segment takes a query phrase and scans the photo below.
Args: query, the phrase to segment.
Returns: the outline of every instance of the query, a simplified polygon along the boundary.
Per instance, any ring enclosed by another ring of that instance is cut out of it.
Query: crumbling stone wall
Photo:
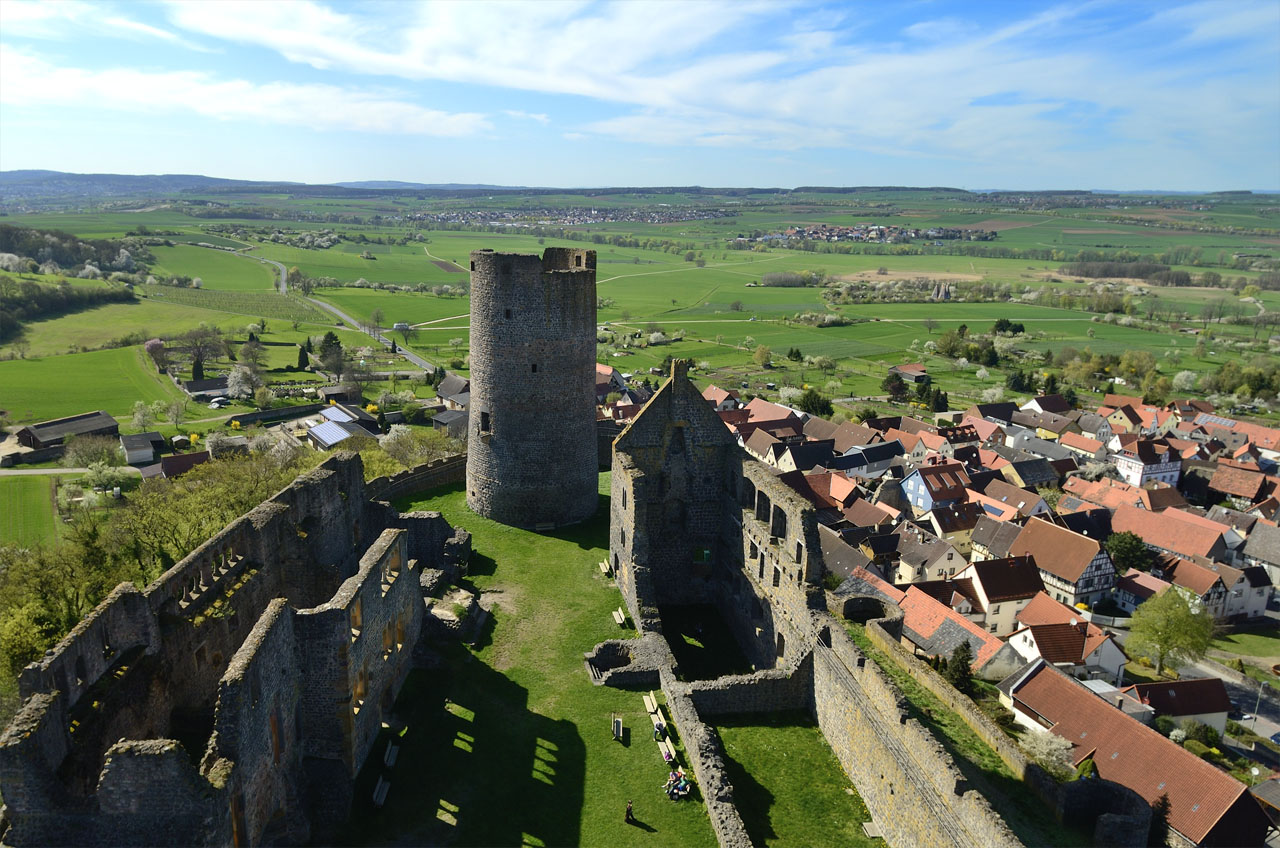
[[[596,251],[549,247],[541,257],[481,250],[471,253],[470,386],[467,474],[467,503],[479,514],[516,527],[547,528],[580,522],[594,514],[598,498],[598,463],[595,403],[596,299]]]
[[[828,613],[821,584],[824,568],[813,507],[761,464],[747,459],[688,379],[684,364],[677,363],[669,380],[615,442],[611,512],[611,559],[624,595],[646,640],[662,630],[658,604],[714,602],[760,673],[686,685],[677,680],[674,662],[658,671],[673,723],[688,753],[721,845],[750,845],[724,769],[724,753],[703,716],[800,708],[809,710],[891,845],[1016,846],[1019,841],[979,794],[968,788],[959,769],[933,737],[907,714],[892,683],[865,659]],[[712,551],[709,561],[694,563],[691,549],[706,544]],[[604,681],[612,684],[620,669],[609,672]]]
[[[5,799],[5,842],[16,845],[259,844],[322,838],[346,813],[356,772],[369,754],[374,736],[408,671],[424,612],[417,559],[438,563],[465,561],[470,541],[435,513],[402,515],[367,499],[359,456],[340,453],[228,526],[142,591],[123,583],[39,662],[25,669],[19,681],[24,703],[0,739],[0,791]]]

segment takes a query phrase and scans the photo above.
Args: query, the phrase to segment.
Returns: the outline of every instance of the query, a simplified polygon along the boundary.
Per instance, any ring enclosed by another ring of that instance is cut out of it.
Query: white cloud
[[[504,110],[504,114],[514,118],[534,121],[541,124],[546,125],[550,122],[550,116],[544,113],[534,113],[518,110]]]
[[[134,40],[140,37],[157,39],[200,52],[215,52],[210,48],[183,38],[175,33],[114,13],[114,7],[107,3],[90,3],[79,0],[46,0],[42,2],[27,0],[3,0],[0,4],[0,29],[6,36],[58,40],[70,39],[76,32],[90,31],[97,37],[123,37]]]
[[[424,108],[383,92],[363,91],[322,84],[256,83],[241,79],[217,79],[205,73],[192,71],[154,72],[119,68],[94,70],[54,66],[34,55],[0,43],[0,102],[16,106],[64,105],[122,110],[152,115],[188,112],[220,120],[245,120],[323,130],[452,137],[471,136],[493,128],[486,116],[476,113],[452,113]]]

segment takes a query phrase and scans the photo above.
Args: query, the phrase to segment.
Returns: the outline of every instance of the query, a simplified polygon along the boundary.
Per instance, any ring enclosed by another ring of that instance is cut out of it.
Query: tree
[[[907,399],[909,392],[908,388],[904,380],[898,373],[894,372],[889,374],[881,383],[881,389],[888,395],[889,399],[895,402],[901,402]]]
[[[1178,666],[1203,657],[1213,636],[1213,621],[1207,609],[1201,604],[1194,612],[1181,590],[1171,587],[1138,606],[1132,617],[1129,640],[1126,646],[1130,652],[1145,656],[1155,662],[1158,673],[1162,673],[1167,663]]]
[[[931,317],[927,317],[921,322],[930,335],[937,328],[938,324],[937,320]]]
[[[1141,537],[1129,531],[1115,532],[1107,540],[1105,547],[1118,573],[1122,575],[1133,569],[1149,571],[1151,563],[1151,552],[1146,546]]]
[[[97,462],[107,466],[120,466],[123,462],[119,440],[113,437],[98,435],[79,435],[67,440],[63,461],[64,466],[73,468],[88,467]]]
[[[944,672],[944,676],[952,686],[962,693],[968,695],[972,688],[972,674],[973,652],[967,639],[956,646],[948,660]]]
[[[1196,372],[1189,370],[1178,371],[1172,381],[1172,387],[1175,391],[1184,393],[1194,391],[1196,387],[1197,379]]]
[[[1167,844],[1169,833],[1169,817],[1171,806],[1167,793],[1163,793],[1158,799],[1151,804],[1151,816],[1147,841],[1147,845],[1153,848],[1158,848]]]
[[[752,358],[755,363],[761,367],[768,367],[771,363],[771,351],[769,346],[761,345],[755,348]]]
[[[136,401],[133,406],[131,423],[133,427],[139,430],[146,430],[150,427],[154,420],[152,408],[145,401]]]
[[[1072,746],[1069,740],[1050,732],[1034,732],[1024,735],[1022,746],[1028,755],[1053,775],[1061,779],[1067,776],[1071,761],[1070,757]]]
[[[259,370],[266,356],[266,352],[265,347],[258,341],[254,340],[247,342],[241,346],[239,353],[240,360],[245,363],[253,370]]]
[[[204,366],[207,359],[216,358],[225,348],[221,332],[218,328],[203,324],[184,335],[182,342],[192,362],[192,380],[204,380]]]
[[[254,402],[257,407],[262,410],[269,409],[276,399],[275,393],[265,386],[260,386],[253,393]]]
[[[262,380],[254,370],[242,365],[234,367],[228,376],[227,395],[238,399],[247,399],[253,397],[256,390],[262,386]]]
[[[1058,378],[1054,373],[1050,373],[1044,378],[1042,392],[1046,395],[1057,394],[1059,387]]]
[[[449,339],[448,343],[451,347],[456,355],[458,349],[465,340],[459,337]]]
[[[820,356],[814,359],[813,363],[815,367],[825,374],[831,374],[836,370],[837,364],[834,358],[826,356]]]
[[[812,388],[804,392],[796,402],[797,408],[812,415],[821,416],[831,416],[834,411],[831,401]]]
[[[306,369],[310,364],[310,360],[306,348],[300,344],[298,348],[297,367],[299,370]]]
[[[417,338],[418,334],[418,329],[404,322],[398,331],[400,334],[403,342],[406,346],[413,340]]]
[[[864,406],[857,409],[855,413],[855,416],[860,423],[878,417],[878,412],[874,407],[868,406]]]
[[[740,300],[736,300],[731,302],[729,306],[730,311],[737,312],[742,312],[744,308],[744,303]]]
[[[372,333],[375,337],[379,335],[384,323],[384,311],[380,308],[374,308],[370,314],[370,326]]]
[[[185,415],[185,400],[177,399],[168,404],[166,410],[167,420],[175,427],[180,425]]]

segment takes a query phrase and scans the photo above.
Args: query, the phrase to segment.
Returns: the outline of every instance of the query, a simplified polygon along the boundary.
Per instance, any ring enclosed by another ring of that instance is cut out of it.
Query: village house
[[[1181,510],[1169,509],[1157,513],[1127,505],[1120,505],[1115,509],[1112,519],[1112,532],[1131,532],[1142,538],[1147,547],[1153,550],[1191,558],[1197,557],[1212,561],[1221,560],[1226,561],[1231,556],[1225,533],[1235,533],[1230,528]]]
[[[736,409],[741,406],[740,396],[737,390],[726,390],[710,384],[701,394],[716,411],[722,411]]]
[[[904,364],[891,366],[888,370],[888,374],[898,374],[906,382],[911,384],[930,383],[930,377],[927,373],[926,367],[920,363],[908,363]]]
[[[989,516],[983,516],[978,520],[971,537],[971,561],[976,562],[992,559],[1001,559],[1009,556],[1009,551],[1022,529],[1021,524],[1010,521],[1001,521]]]
[[[902,489],[918,516],[941,506],[949,506],[962,502],[965,498],[965,488],[969,482],[969,478],[962,465],[954,462],[919,467],[903,480]]]
[[[1115,582],[1115,570],[1110,557],[1097,539],[1078,534],[1038,517],[1031,517],[1026,523],[1010,548],[1009,556],[1032,556],[1041,573],[1047,591],[1055,600],[1073,606],[1081,603],[1091,605],[1108,596]]]
[[[150,431],[139,434],[128,434],[120,436],[121,446],[125,454],[125,462],[130,465],[147,465],[157,461],[157,457],[165,448],[166,444],[163,436],[158,431]]]
[[[1162,441],[1139,439],[1114,454],[1112,459],[1121,477],[1133,486],[1142,486],[1151,481],[1162,482],[1172,486],[1177,485],[1181,471],[1180,456],[1166,443]]]
[[[1182,838],[1195,845],[1262,845],[1270,823],[1244,784],[1150,728],[1043,661],[1035,661],[999,682],[1000,702],[1012,710],[1018,723],[1038,733],[1051,732],[1071,743],[1070,763],[1074,766],[1091,759],[1099,777],[1132,788],[1150,804],[1165,796],[1170,802],[1169,825]]]
[[[1007,640],[1027,662],[1042,659],[1064,673],[1081,680],[1104,680],[1117,685],[1123,682],[1124,668],[1128,658],[1113,636],[1081,617],[1077,611],[1053,601],[1048,595],[1042,593],[1019,612],[1017,619],[1022,626],[1009,635]]]
[[[1016,629],[1016,616],[1031,600],[1044,592],[1044,585],[1034,561],[1028,557],[1014,557],[976,562],[957,572],[956,580],[969,578],[980,607],[985,613],[983,623],[988,632],[1004,637]]]
[[[962,502],[945,506],[938,506],[916,518],[916,523],[931,529],[935,535],[953,547],[967,559],[971,546],[972,533],[979,518],[986,514],[978,504]]]
[[[904,613],[901,640],[905,646],[918,655],[926,657],[949,657],[961,643],[968,642],[974,658],[972,664],[973,673],[981,679],[993,681],[1001,679],[1022,664],[1020,656],[1012,647],[969,620],[962,614],[937,600],[916,586],[910,586],[899,604]]]
[[[1140,683],[1124,688],[1122,693],[1139,703],[1152,707],[1157,716],[1167,716],[1179,724],[1188,719],[1214,728],[1220,734],[1225,733],[1225,724],[1232,707],[1224,682],[1218,678],[1199,678],[1151,683]]]
[[[1257,524],[1250,532],[1242,548],[1242,562],[1247,567],[1260,567],[1265,569],[1273,585],[1280,583],[1280,527],[1264,524]]]
[[[1113,596],[1115,603],[1126,612],[1131,613],[1142,603],[1169,588],[1171,584],[1150,573],[1131,568],[1125,575],[1118,579]]]

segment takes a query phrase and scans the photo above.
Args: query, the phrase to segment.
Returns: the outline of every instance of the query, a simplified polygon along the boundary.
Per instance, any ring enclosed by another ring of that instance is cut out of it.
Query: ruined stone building
[[[596,327],[596,252],[589,249],[547,248],[542,257],[481,250],[471,253],[470,372],[470,419],[468,435],[467,500],[474,512],[513,526],[544,529],[580,522],[594,514],[598,499],[595,377]]]
[[[846,632],[842,615],[833,615],[821,581],[825,571],[813,505],[762,464],[747,456],[687,376],[687,363],[675,362],[671,377],[615,441],[611,493],[610,561],[640,636],[600,644],[585,658],[596,684],[630,687],[660,685],[699,782],[721,846],[750,846],[724,765],[724,753],[711,725],[716,716],[794,710],[810,713],[890,845],[905,846],[1015,846],[1021,843],[933,736],[909,713],[897,688],[874,663],[868,661]],[[701,681],[683,681],[672,651],[662,635],[664,607],[714,605],[757,672]],[[1099,844],[1145,844],[1149,811],[1141,797],[1111,783],[1056,800],[1058,812],[1098,826]],[[889,614],[872,598],[856,599],[874,616]],[[1057,785],[1045,784],[1051,799]]]
[[[122,583],[61,642],[19,676],[22,707],[0,739],[0,790],[3,796],[6,845],[253,845],[323,840],[349,811],[354,781],[408,672],[425,613],[419,573],[466,556],[470,539],[434,513],[398,514],[385,503],[368,501],[359,456],[344,454],[333,457],[227,527],[143,590]]]

